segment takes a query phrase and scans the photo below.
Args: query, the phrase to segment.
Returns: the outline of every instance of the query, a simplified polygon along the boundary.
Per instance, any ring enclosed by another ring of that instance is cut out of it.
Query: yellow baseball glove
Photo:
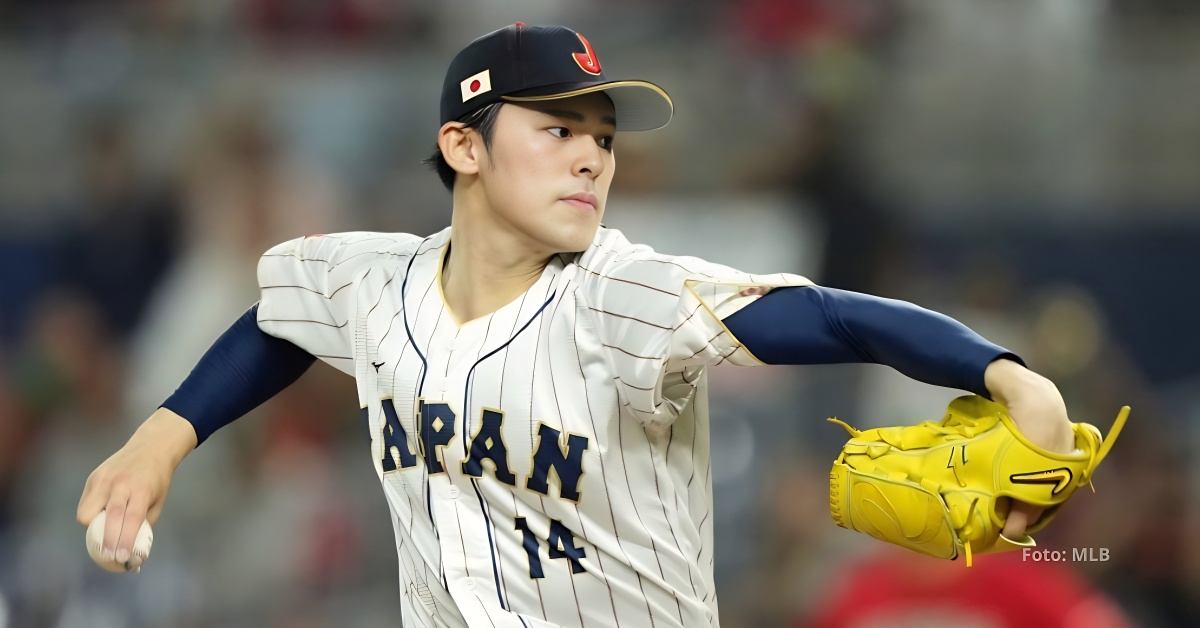
[[[1029,442],[1018,430],[1004,407],[974,394],[953,400],[940,424],[928,421],[916,425],[858,430],[836,418],[828,419],[843,426],[851,435],[830,471],[830,510],[836,524],[932,556],[953,560],[964,553],[969,567],[973,555],[1036,545],[1030,535],[1043,529],[1080,485],[1090,484],[1093,472],[1109,451],[1127,420],[1129,406],[1122,407],[1106,439],[1089,423],[1073,423],[1077,449],[1069,454],[1051,453]],[[1038,521],[1029,526],[1024,539],[1009,539],[1000,534],[1012,499],[1046,508]]]

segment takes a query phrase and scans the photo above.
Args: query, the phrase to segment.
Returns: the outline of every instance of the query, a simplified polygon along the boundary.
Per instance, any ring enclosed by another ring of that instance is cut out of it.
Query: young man
[[[471,42],[451,63],[443,89],[436,164],[454,199],[451,227],[429,236],[359,232],[297,238],[267,251],[258,265],[263,299],[216,342],[184,383],[88,481],[76,515],[83,525],[106,509],[105,549],[123,563],[142,520],[157,520],[177,463],[210,434],[293,382],[317,357],[356,378],[362,415],[372,437],[371,456],[392,514],[398,552],[402,621],[417,626],[716,625],[706,380],[708,364],[884,363],[923,381],[970,390],[1003,402],[1028,438],[1049,449],[1069,450],[1073,435],[1061,397],[1051,383],[1021,366],[1019,359],[949,318],[905,303],[819,287],[797,274],[753,275],[695,258],[660,254],[600,225],[615,167],[614,133],[664,127],[674,110],[666,92],[649,82],[608,80],[588,39],[564,27],[529,27],[518,23]],[[1016,539],[1038,512],[1020,505],[1008,516],[1005,533]]]

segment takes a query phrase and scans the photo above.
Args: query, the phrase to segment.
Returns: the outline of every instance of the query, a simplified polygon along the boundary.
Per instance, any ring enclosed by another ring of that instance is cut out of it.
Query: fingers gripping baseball
[[[113,558],[119,563],[128,563],[134,551],[137,537],[144,523],[148,523],[147,518],[146,497],[143,495],[133,494],[125,508],[123,522],[118,526],[110,526],[106,531],[106,536],[114,528],[119,527],[118,537],[114,545],[115,549]]]
[[[117,558],[103,550],[103,539],[107,525],[106,511],[101,511],[88,527],[85,537],[85,543],[88,554],[98,565],[108,571],[115,572],[139,572],[149,555],[153,539],[153,534],[148,522],[144,521],[137,528],[137,533],[134,540],[132,550],[127,556],[122,555]],[[123,530],[130,530],[129,525],[122,525]]]
[[[127,565],[135,554],[135,545],[144,524],[156,523],[167,494],[173,469],[171,465],[142,444],[132,441],[99,466],[88,478],[77,509],[77,520],[81,525],[89,526],[88,536],[98,536],[95,551],[91,551],[92,539],[89,539],[89,550],[100,565],[111,569],[111,565]],[[103,514],[103,524],[96,520]]]
[[[77,512],[77,520],[88,527],[85,541],[89,554],[97,564],[110,571],[137,571],[148,556],[152,535],[149,525],[156,520],[166,493],[168,475],[164,475],[154,464],[140,461],[123,449],[99,467],[89,478]],[[153,503],[159,505],[152,518],[149,506]]]
[[[110,497],[105,509],[107,525],[105,527],[103,537],[103,548],[105,555],[112,558],[130,548],[117,548],[117,543],[120,537],[125,521],[125,510],[130,496],[131,490],[127,484],[123,483],[113,487]]]
[[[165,408],[159,408],[142,424],[125,445],[96,468],[87,479],[77,509],[76,518],[81,525],[88,526],[87,539],[89,552],[99,565],[111,570],[135,570],[147,556],[152,535],[149,526],[157,521],[165,502],[174,471],[182,460],[197,444],[196,432],[186,419]]]

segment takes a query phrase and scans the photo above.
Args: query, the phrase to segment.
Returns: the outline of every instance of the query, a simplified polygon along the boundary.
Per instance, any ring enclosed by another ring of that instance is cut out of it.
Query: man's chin
[[[594,224],[586,227],[581,226],[577,229],[573,229],[568,233],[564,233],[561,238],[557,238],[554,247],[556,251],[564,253],[577,253],[585,250],[593,243],[599,224]]]

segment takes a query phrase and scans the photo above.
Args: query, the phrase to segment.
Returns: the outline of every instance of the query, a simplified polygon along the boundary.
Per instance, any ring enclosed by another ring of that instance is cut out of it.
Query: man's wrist
[[[188,420],[167,408],[160,406],[137,430],[129,441],[148,444],[155,452],[164,456],[174,470],[182,461],[198,444],[198,439],[194,428]]]
[[[984,371],[984,382],[993,400],[1003,405],[1008,406],[1018,399],[1033,394],[1050,393],[1054,386],[1049,380],[1014,361],[1004,358],[993,360]]]

